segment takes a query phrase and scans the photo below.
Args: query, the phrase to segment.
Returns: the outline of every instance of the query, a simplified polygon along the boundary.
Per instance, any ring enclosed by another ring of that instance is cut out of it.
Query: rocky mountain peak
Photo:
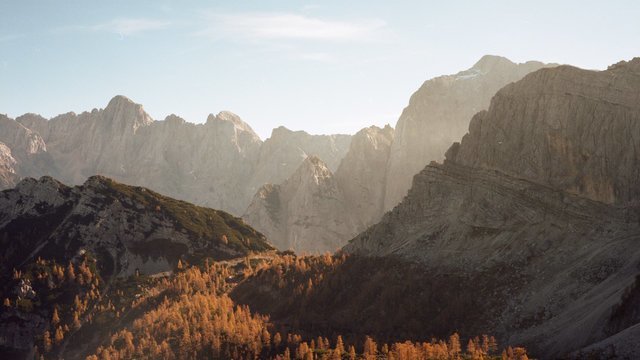
[[[122,95],[118,95],[111,99],[107,106],[102,113],[103,120],[111,126],[115,130],[136,132],[138,128],[151,124],[153,120],[144,110],[142,105],[134,102],[130,99]]]
[[[206,124],[210,126],[215,125],[219,126],[220,125],[230,124],[235,131],[249,134],[253,137],[259,140],[259,137],[251,127],[250,125],[245,122],[237,115],[229,111],[221,111],[216,115],[210,114],[207,118]]]
[[[493,55],[485,55],[475,63],[472,67],[472,69],[479,70],[485,73],[492,71],[496,69],[503,68],[508,66],[512,66],[517,65],[505,57]]]
[[[306,158],[299,167],[298,170],[294,173],[293,177],[305,178],[308,177],[313,178],[316,184],[320,182],[324,179],[327,179],[333,177],[333,174],[326,164],[318,156],[312,155]]]
[[[167,116],[164,121],[168,124],[174,126],[179,126],[184,125],[186,124],[186,120],[174,114],[171,114]]]

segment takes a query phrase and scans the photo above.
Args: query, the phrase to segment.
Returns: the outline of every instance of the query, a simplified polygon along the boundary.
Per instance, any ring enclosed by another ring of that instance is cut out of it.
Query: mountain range
[[[175,198],[241,215],[252,225],[266,234],[279,249],[313,252],[335,251],[360,232],[377,222],[383,214],[397,204],[409,189],[411,178],[431,161],[440,160],[449,145],[465,133],[472,115],[488,106],[489,100],[499,88],[547,65],[539,62],[516,64],[501,56],[485,56],[467,71],[426,81],[411,99],[398,121],[397,129],[369,127],[354,135],[313,135],[280,127],[273,130],[271,137],[264,141],[234,113],[225,112],[209,116],[204,124],[191,124],[173,114],[160,121],[153,120],[140,105],[123,96],[115,96],[105,108],[79,114],[67,113],[48,120],[36,114],[26,114],[13,119],[0,115],[0,188],[11,188],[23,177],[51,176],[65,183],[81,184],[90,176],[99,174],[127,184],[143,186]],[[317,174],[324,171],[324,185],[319,188]],[[329,229],[320,236],[316,231],[319,227]],[[310,156],[316,156],[320,161],[303,161]],[[317,194],[303,199],[296,194]]]

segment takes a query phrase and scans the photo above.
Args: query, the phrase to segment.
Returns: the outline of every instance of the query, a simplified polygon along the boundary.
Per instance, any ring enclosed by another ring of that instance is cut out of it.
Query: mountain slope
[[[490,280],[484,289],[472,292],[462,291],[459,296],[499,297],[508,300],[497,308],[496,320],[482,325],[510,343],[524,343],[538,356],[550,358],[565,355],[623,331],[634,323],[612,327],[611,323],[628,287],[634,284],[640,261],[640,227],[634,181],[639,162],[635,155],[636,124],[640,114],[637,107],[639,58],[601,72],[588,71],[567,67],[540,70],[503,89],[494,97],[488,111],[475,115],[468,134],[448,151],[444,165],[432,164],[414,177],[412,187],[404,201],[376,224],[350,242],[344,251],[369,256],[396,256],[417,261],[431,271],[472,276],[491,269],[503,269],[486,275]]]
[[[23,180],[13,189],[0,193],[0,245],[4,248],[1,269],[5,272],[40,257],[65,262],[83,252],[88,251],[96,255],[103,276],[124,276],[133,274],[137,269],[142,273],[156,273],[173,269],[179,260],[199,261],[204,258],[223,259],[240,256],[252,251],[260,251],[272,249],[263,236],[248,226],[241,220],[221,211],[199,207],[163,196],[144,188],[126,186],[104,177],[94,175],[81,186],[68,187],[47,176],[37,180],[30,178]]]
[[[410,187],[412,177],[431,161],[442,161],[444,153],[454,141],[459,140],[467,131],[470,119],[477,112],[487,108],[493,95],[506,84],[519,80],[527,74],[549,65],[533,61],[517,64],[503,57],[488,55],[483,57],[471,68],[453,75],[440,76],[427,81],[412,95],[408,105],[403,111],[396,125],[396,132],[387,169],[388,182],[384,202],[385,212],[400,202]]]

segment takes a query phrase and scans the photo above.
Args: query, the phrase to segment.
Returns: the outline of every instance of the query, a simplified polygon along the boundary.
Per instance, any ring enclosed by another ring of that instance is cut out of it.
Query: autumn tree
[[[52,342],[50,333],[48,330],[44,332],[43,337],[43,343],[44,351],[47,352],[51,351],[52,346]]]
[[[56,326],[60,323],[60,318],[58,312],[57,307],[54,307],[54,310],[52,316],[52,320],[51,320],[53,325]]]

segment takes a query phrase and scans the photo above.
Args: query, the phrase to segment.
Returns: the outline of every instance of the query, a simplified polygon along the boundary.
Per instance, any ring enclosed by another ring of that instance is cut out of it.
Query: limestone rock
[[[0,142],[0,189],[4,189],[9,188],[15,186],[17,178],[15,169],[16,161],[13,157],[11,153],[11,149],[3,143]]]
[[[342,245],[344,240],[357,233],[358,227],[353,218],[343,216],[348,213],[348,207],[340,190],[333,174],[325,163],[315,156],[311,156],[306,158],[293,175],[283,183],[278,185],[267,184],[260,189],[249,206],[244,218],[258,230],[265,233],[277,248],[285,250],[290,249],[315,253],[322,253],[326,251],[334,251]]]
[[[383,129],[374,126],[364,129],[353,136],[348,150],[334,175],[327,164],[315,156],[308,157],[294,174],[280,184],[267,184],[259,189],[244,216],[247,221],[265,234],[282,250],[290,249],[313,253],[336,250],[345,244],[351,238],[379,219],[383,212],[382,203],[386,179],[384,169],[386,165],[393,136],[393,130],[389,125]],[[287,147],[286,154],[304,156],[302,152],[298,153]]]
[[[522,177],[595,200],[611,203],[626,203],[640,201],[640,162],[640,57],[629,62],[618,64],[605,71],[590,71],[568,66],[542,70],[529,75],[522,81],[507,86],[496,94],[489,109],[474,116],[469,128],[469,133],[448,153],[447,160],[464,165],[495,169]]]
[[[492,97],[501,88],[507,84],[518,80],[531,72],[547,66],[555,66],[533,61],[520,64],[514,63],[503,57],[488,55],[483,57],[471,68],[453,75],[440,76],[427,81],[412,95],[408,105],[402,113],[397,123],[395,137],[387,170],[389,180],[386,191],[384,203],[385,210],[389,210],[402,200],[410,186],[412,178],[431,161],[441,161],[445,152],[454,141],[458,141],[467,131],[471,117],[476,113],[487,108]]]
[[[338,185],[344,197],[344,201],[348,206],[349,210],[343,217],[353,217],[358,223],[361,231],[378,221],[384,212],[384,194],[388,178],[385,169],[387,165],[394,137],[394,130],[388,125],[381,129],[373,125],[362,130],[353,136],[349,151],[340,164],[335,174]],[[347,239],[342,239],[345,243]]]
[[[14,121],[5,117],[0,122],[33,134],[47,151],[48,164],[24,160],[31,171],[20,171],[21,158],[16,156],[12,143],[7,142],[8,133],[0,133],[0,139],[14,152],[18,165],[17,172],[20,177],[50,175],[68,183],[80,184],[92,175],[101,174],[129,184],[147,186],[162,193],[198,204],[223,209],[239,215],[246,209],[257,189],[266,183],[280,183],[289,177],[309,154],[325,158],[333,171],[348,149],[350,135],[310,135],[301,131],[291,131],[284,128],[275,129],[271,138],[263,142],[251,127],[234,114],[227,111],[209,115],[204,125],[189,123],[175,115],[170,115],[163,121],[153,121],[140,105],[123,96],[115,96],[104,109],[97,109],[79,114],[67,113],[48,120],[36,114],[25,114]]]

